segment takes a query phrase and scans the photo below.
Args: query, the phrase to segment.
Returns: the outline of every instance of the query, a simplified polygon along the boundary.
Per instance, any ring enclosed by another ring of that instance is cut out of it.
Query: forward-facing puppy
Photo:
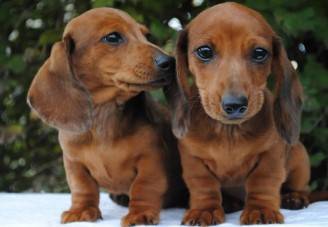
[[[181,32],[177,45],[177,82],[167,89],[167,94],[171,104],[175,111],[173,121],[173,131],[179,139],[179,148],[182,162],[184,179],[190,192],[190,207],[183,219],[183,223],[189,225],[210,225],[224,222],[224,214],[221,204],[220,188],[244,187],[246,193],[244,209],[240,218],[241,224],[272,223],[281,223],[285,220],[280,212],[280,191],[283,184],[291,193],[286,195],[287,201],[286,207],[301,208],[307,205],[308,182],[310,175],[310,166],[306,150],[299,141],[300,121],[302,101],[302,89],[299,79],[288,58],[280,39],[259,13],[236,3],[223,3],[203,11]],[[274,95],[267,87],[267,82],[270,75],[275,79]],[[194,84],[190,85],[189,74]]]
[[[39,70],[31,85],[28,95],[28,103],[41,119],[59,130],[59,141],[62,149],[67,180],[72,194],[72,207],[63,213],[61,219],[62,223],[81,221],[94,221],[102,217],[99,208],[99,187],[104,187],[111,193],[129,195],[129,212],[122,221],[123,226],[138,224],[155,224],[159,222],[159,213],[169,184],[172,183],[176,186],[181,183],[178,176],[178,154],[170,128],[169,115],[149,98],[145,91],[169,84],[175,68],[174,58],[167,55],[160,49],[146,40],[145,36],[148,31],[144,26],[139,24],[124,12],[108,8],[98,8],[87,12],[69,22],[65,29],[62,41],[55,43],[50,56]],[[166,200],[166,206],[175,205]],[[180,189],[174,188],[177,196]]]

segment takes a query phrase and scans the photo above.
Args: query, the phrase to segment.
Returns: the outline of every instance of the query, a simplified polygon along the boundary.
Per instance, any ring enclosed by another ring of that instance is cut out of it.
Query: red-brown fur
[[[223,3],[207,9],[190,22],[180,35],[177,45],[177,80],[167,90],[167,95],[174,111],[173,122],[173,131],[179,139],[179,148],[182,162],[184,179],[190,192],[190,207],[186,212],[182,223],[189,225],[210,225],[224,222],[224,212],[221,205],[222,199],[220,189],[222,188],[228,192],[233,188],[245,188],[245,206],[240,218],[241,224],[272,223],[281,223],[285,220],[280,212],[280,192],[282,185],[291,192],[285,196],[289,198],[286,207],[301,208],[307,205],[308,184],[310,176],[310,168],[308,156],[304,147],[299,140],[300,121],[302,98],[302,87],[279,38],[259,13],[236,3]],[[243,118],[230,121],[221,108],[222,96],[228,92],[245,95],[248,99],[248,110]],[[196,57],[195,50],[202,45],[210,45],[215,53],[211,61],[204,63]],[[255,47],[265,48],[270,54],[268,59],[262,64],[253,63],[250,58],[251,52]],[[275,79],[274,95],[267,87],[267,81],[270,75]],[[193,84],[189,86],[190,74]]]
[[[46,123],[58,129],[59,133],[59,141],[62,149],[67,180],[72,194],[72,207],[61,215],[61,223],[80,221],[95,221],[101,217],[99,206],[99,187],[103,187],[115,195],[127,195],[129,199],[129,212],[122,220],[122,226],[137,224],[155,224],[159,222],[159,213],[162,206],[174,206],[181,196],[179,186],[182,182],[179,177],[179,159],[175,141],[170,129],[168,112],[153,101],[145,91],[167,84],[174,71],[160,72],[155,66],[154,59],[158,54],[165,55],[161,49],[146,40],[147,29],[136,22],[124,12],[108,8],[98,8],[87,12],[69,22],[64,31],[63,40],[54,44],[51,54],[38,72],[31,85],[28,95],[28,103]],[[117,46],[102,42],[102,37],[112,32],[119,32],[124,38],[124,42]],[[168,187],[174,191],[167,191]]]

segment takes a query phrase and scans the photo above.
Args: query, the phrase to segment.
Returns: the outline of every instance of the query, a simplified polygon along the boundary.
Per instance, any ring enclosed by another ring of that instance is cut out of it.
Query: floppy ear
[[[30,107],[38,114],[40,118],[48,124],[56,128],[76,132],[83,132],[89,129],[91,125],[92,104],[91,99],[87,91],[78,79],[74,77],[71,64],[71,56],[74,51],[74,41],[68,36],[62,41],[58,42],[53,45],[50,57],[45,62],[39,70],[32,82],[28,92],[27,101]]]
[[[293,144],[297,142],[299,138],[300,130],[300,123],[302,107],[303,91],[299,78],[290,61],[280,39],[278,38],[274,38],[273,43],[273,52],[274,50],[273,60],[272,71],[275,77],[275,89],[274,112],[274,117],[277,129],[280,134],[289,144]]]
[[[165,93],[168,100],[169,105],[173,111],[172,129],[174,134],[177,138],[181,138],[187,133],[190,121],[190,112],[188,100],[189,88],[187,78],[189,72],[188,67],[188,59],[187,55],[188,51],[188,34],[187,30],[183,30],[180,34],[178,39],[176,51],[176,76],[173,80],[171,84],[164,89]]]

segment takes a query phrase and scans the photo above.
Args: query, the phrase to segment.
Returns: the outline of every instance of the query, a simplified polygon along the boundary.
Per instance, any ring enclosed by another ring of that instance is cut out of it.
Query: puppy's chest
[[[209,150],[209,154],[210,160],[204,160],[204,164],[208,166],[209,169],[217,175],[217,176],[224,185],[230,185],[232,186],[242,184],[251,170],[253,169],[256,164],[258,160],[258,156],[255,151],[251,151],[247,152],[247,155],[242,154],[240,149],[222,149],[212,148]]]
[[[200,157],[204,164],[220,181],[224,185],[230,186],[239,185],[243,183],[246,178],[248,174],[254,167],[257,163],[260,151],[259,149],[242,142],[235,144],[231,144],[223,142],[214,142],[210,143],[200,143],[199,146],[200,150],[193,154]]]
[[[97,182],[100,186],[105,188],[111,192],[119,194],[128,192],[131,184],[134,179],[136,175],[135,165],[135,160],[127,154],[129,153],[124,147],[102,146],[98,146],[91,149],[85,150],[82,161],[89,171],[91,175]]]

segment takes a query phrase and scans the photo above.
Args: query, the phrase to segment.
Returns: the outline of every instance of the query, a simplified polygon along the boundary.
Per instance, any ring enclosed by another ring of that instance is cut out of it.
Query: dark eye
[[[124,41],[121,35],[117,32],[113,32],[113,33],[108,34],[101,39],[102,41],[103,42],[108,43],[114,45],[116,45],[122,43]]]
[[[268,51],[262,48],[255,48],[252,53],[251,55],[252,61],[256,62],[257,63],[262,63],[267,59],[269,54],[268,55]]]
[[[199,47],[196,51],[197,56],[203,61],[209,61],[213,58],[214,54],[212,48],[208,46],[203,46]]]

